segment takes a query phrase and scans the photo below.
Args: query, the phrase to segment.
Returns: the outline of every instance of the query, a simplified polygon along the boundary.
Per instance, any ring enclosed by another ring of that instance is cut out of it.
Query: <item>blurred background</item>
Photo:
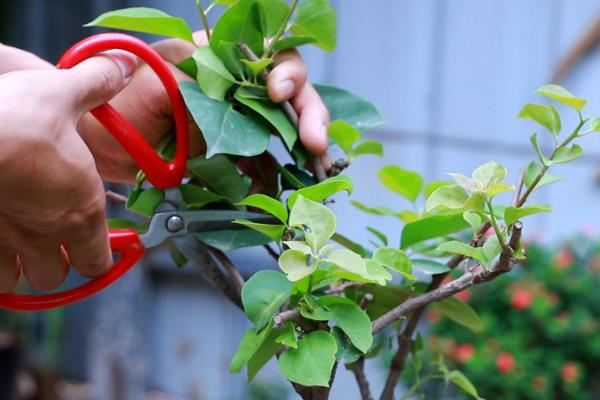
[[[523,104],[530,101],[543,102],[532,91],[557,79],[577,96],[588,99],[588,116],[600,116],[600,53],[595,44],[600,41],[600,6],[595,0],[488,0],[419,0],[331,0],[338,13],[338,48],[332,55],[313,48],[303,51],[312,80],[344,87],[374,101],[389,124],[370,135],[386,143],[384,158],[363,157],[347,171],[358,184],[352,198],[368,204],[397,207],[400,200],[377,185],[377,170],[390,163],[423,173],[427,180],[442,179],[445,172],[469,173],[475,167],[492,159],[506,165],[515,181],[519,171],[535,156],[528,139],[534,124],[514,118]],[[205,285],[192,268],[177,269],[166,255],[158,252],[112,287],[90,300],[61,310],[33,315],[0,313],[0,399],[11,399],[7,389],[16,376],[19,398],[58,399],[284,399],[288,389],[273,368],[265,369],[250,388],[241,375],[229,375],[228,364],[247,325],[244,316]],[[156,7],[187,19],[193,27],[201,27],[193,0],[1,0],[0,5],[0,42],[28,50],[53,62],[74,42],[98,30],[80,27],[105,11],[132,6]],[[528,239],[549,244],[558,252],[564,241],[578,235],[591,242],[598,233],[600,140],[593,136],[585,139],[586,155],[555,172],[568,181],[542,188],[534,202],[553,204],[555,212],[530,219],[525,226]],[[399,238],[401,227],[395,220],[358,214],[343,197],[334,205],[341,232],[361,242],[367,239],[366,225],[375,225],[391,237]],[[238,251],[233,257],[245,275],[274,264],[260,251]],[[342,368],[333,390],[333,399],[357,399],[355,382]],[[585,385],[584,361],[565,358],[557,362],[557,372],[565,362],[574,362],[578,369],[578,385]],[[583,266],[597,254],[596,247],[589,245],[580,259]],[[564,111],[563,127],[573,126],[576,116]],[[367,369],[376,373],[382,367],[372,362]],[[543,379],[561,381],[560,373]],[[507,305],[514,292],[505,290]],[[597,305],[576,303],[586,310]],[[72,276],[67,284],[76,284],[79,278]],[[570,269],[565,273],[580,274],[582,270]],[[376,378],[373,387],[381,386]]]

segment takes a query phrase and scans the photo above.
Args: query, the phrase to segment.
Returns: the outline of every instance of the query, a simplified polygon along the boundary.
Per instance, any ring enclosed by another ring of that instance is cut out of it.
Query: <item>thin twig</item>
[[[339,294],[345,292],[345,290],[352,288],[364,286],[366,284],[365,283],[353,281],[349,281],[338,285],[332,286],[324,292],[328,294]]]
[[[209,22],[208,21],[207,15],[207,11],[205,11],[202,5],[200,0],[196,0],[195,2],[197,8],[199,12],[205,29],[206,35],[207,40],[210,40],[211,35]]]
[[[299,131],[299,116],[289,101],[280,102],[280,106],[297,131]],[[320,159],[310,152],[309,156],[315,170],[315,176],[319,182],[326,179],[327,175],[324,167]],[[244,43],[241,43],[236,46],[243,52],[247,59],[253,62],[261,60],[258,57],[248,45]],[[260,72],[260,78],[265,82],[267,82],[268,76],[268,68],[266,68]]]
[[[277,261],[279,258],[279,254],[269,245],[267,244],[263,246],[267,252],[273,259]]]
[[[277,314],[273,317],[273,322],[277,325],[281,325],[288,321],[292,320],[296,320],[300,315],[298,311],[294,309],[293,310],[289,310],[281,312]]]
[[[108,190],[105,194],[107,200],[117,203],[122,204],[126,204],[128,200],[129,199],[125,196],[120,194],[113,191]]]
[[[352,371],[354,375],[359,388],[362,400],[373,400],[370,389],[369,382],[365,374],[364,369],[364,358],[360,357],[357,361],[346,366]]]
[[[514,207],[518,207],[519,201],[524,183],[525,173],[524,169],[520,173],[515,190],[513,197],[512,203]]]
[[[214,257],[218,260],[227,272],[230,282],[237,292],[240,293],[245,282],[238,270],[230,259],[220,250],[211,247],[209,250]]]

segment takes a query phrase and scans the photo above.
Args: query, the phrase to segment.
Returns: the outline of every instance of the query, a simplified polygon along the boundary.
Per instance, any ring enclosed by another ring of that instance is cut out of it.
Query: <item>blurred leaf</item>
[[[352,93],[337,87],[319,84],[315,84],[314,86],[328,109],[330,114],[331,121],[341,120],[351,125],[362,133],[371,130],[384,124],[385,122],[373,104],[362,98]]]
[[[547,205],[526,205],[519,208],[511,207],[506,207],[504,214],[504,218],[506,225],[511,225],[519,219],[529,215],[545,212],[552,212],[551,206]]]
[[[466,211],[463,213],[463,217],[468,224],[469,222],[469,224],[473,230],[474,234],[476,234],[480,225],[481,225],[482,221],[482,219],[480,215],[474,212],[470,211]]]
[[[276,342],[276,338],[281,335],[281,329],[274,328],[269,334],[262,343],[253,356],[248,362],[247,377],[248,382],[252,380],[256,375],[267,363],[270,360],[278,353],[281,348],[280,344]]]
[[[353,183],[351,178],[346,175],[339,175],[327,178],[327,179],[314,185],[302,188],[291,194],[288,198],[288,207],[293,208],[299,196],[302,196],[313,201],[321,201],[326,199],[341,191],[345,191],[351,194],[353,190]]]
[[[346,154],[351,153],[353,145],[361,138],[361,133],[351,125],[341,120],[337,120],[330,123],[328,129],[329,137],[335,141]]]
[[[426,199],[430,197],[432,193],[440,187],[445,186],[451,185],[454,183],[447,181],[441,180],[439,181],[434,181],[427,184],[424,188],[424,194]]]
[[[257,329],[260,329],[270,322],[281,306],[288,298],[293,284],[281,272],[266,270],[262,270],[253,275],[244,285],[241,293],[243,306],[248,317],[253,323]]]
[[[242,62],[247,68],[250,71],[253,76],[257,76],[266,68],[273,63],[273,59],[271,58],[262,58],[262,59],[255,61],[251,61],[244,59],[241,60]]]
[[[371,207],[367,206],[361,202],[352,199],[351,204],[362,211],[375,215],[379,215],[392,216],[398,217],[398,213],[394,211],[387,207],[382,206],[380,207]]]
[[[401,248],[404,249],[416,243],[461,231],[469,226],[460,213],[448,215],[435,215],[427,217],[405,225],[402,231],[401,240]]]
[[[209,246],[214,247],[224,252],[227,252],[241,248],[259,246],[270,243],[274,240],[265,235],[252,229],[233,229],[229,230],[221,230],[200,232],[196,233],[196,237],[203,243]]]
[[[501,183],[505,178],[507,174],[507,170],[504,166],[493,161],[491,161],[478,167],[473,171],[473,177],[477,182],[481,183],[484,188],[488,187],[491,185]]]
[[[282,0],[260,0],[259,2],[261,14],[261,18],[264,35],[267,37],[271,37],[275,36],[284,23],[285,23],[289,8],[288,4]]]
[[[542,87],[535,92],[539,94],[545,96],[554,100],[558,102],[566,105],[578,111],[580,111],[585,107],[586,103],[585,99],[578,98],[572,95],[569,91],[562,87],[558,85],[554,84],[550,84]]]
[[[525,171],[524,183],[526,187],[530,187],[533,182],[538,174],[540,173],[542,168],[536,161],[532,161],[527,167]],[[551,176],[545,173],[541,179],[537,184],[536,187],[539,187],[557,182],[564,179],[560,177]]]
[[[301,384],[307,386],[329,386],[329,382],[337,351],[337,347],[336,342],[332,335],[324,331],[317,331],[307,334],[299,341],[297,349],[290,349],[281,354],[279,361],[279,368],[283,374],[289,381]]]
[[[561,123],[560,118],[555,108],[551,105],[545,105],[533,103],[529,103],[523,107],[518,115],[519,118],[529,119],[534,121],[548,129],[552,134],[559,135],[561,128]]]
[[[247,330],[243,337],[237,350],[232,359],[229,369],[231,373],[239,373],[256,352],[271,331],[271,324],[258,332],[253,328]]]
[[[192,31],[184,19],[171,16],[157,9],[141,7],[134,7],[109,12],[102,14],[94,20],[84,25],[86,27],[94,26],[141,32],[183,39],[183,40],[194,43],[192,36]]]
[[[336,15],[333,6],[326,0],[303,0],[297,7],[295,20],[290,29],[293,34],[297,36],[308,36],[313,37],[317,40],[316,45],[330,52],[335,49],[337,39],[336,34]]]
[[[590,119],[589,124],[590,130],[594,132],[600,132],[600,117],[595,117]]]
[[[269,141],[270,135],[268,128],[258,120],[250,115],[244,115],[235,110],[232,104],[226,101],[216,101],[203,94],[194,82],[181,82],[180,88],[188,108],[201,130],[207,146],[207,159],[220,153],[247,156],[258,155],[265,151]]]
[[[197,74],[197,66],[195,61],[192,57],[188,57],[176,64],[177,68],[186,73],[189,77],[196,78]]]
[[[583,150],[580,145],[574,144],[569,147],[562,147],[557,150],[554,156],[551,161],[551,163],[566,163],[571,161],[579,157],[583,154]]]
[[[317,42],[316,38],[309,36],[293,36],[280,39],[273,47],[273,51],[278,52],[308,44],[311,44]]]
[[[370,154],[379,156],[383,156],[384,151],[382,143],[377,141],[371,140],[366,140],[356,145],[352,151],[352,156],[355,157]]]
[[[162,200],[164,196],[164,192],[162,190],[154,188],[150,188],[148,189],[138,189],[132,192],[129,197],[126,206],[127,209],[144,216],[149,217],[153,214],[156,207]]]
[[[418,268],[423,272],[428,275],[432,275],[439,274],[451,271],[451,269],[445,264],[436,261],[425,259],[412,259],[411,261],[414,268]]]
[[[469,305],[454,297],[449,297],[441,301],[432,303],[431,302],[431,307],[441,312],[445,316],[471,330],[475,333],[480,333],[483,329],[483,322],[479,316]]]
[[[107,218],[107,225],[109,229],[134,229],[141,232],[144,228],[143,226],[135,222],[125,218]]]
[[[480,400],[484,400],[479,396],[475,387],[465,375],[459,371],[455,370],[450,372],[447,376],[448,379],[467,393],[476,399]]]
[[[380,169],[379,174],[380,181],[386,188],[403,196],[414,203],[421,191],[423,186],[423,179],[418,173],[402,169],[401,167],[395,166],[387,166]]]
[[[379,231],[376,229],[371,227],[367,227],[367,230],[377,237],[385,247],[386,246],[389,244],[387,236],[380,231]]]

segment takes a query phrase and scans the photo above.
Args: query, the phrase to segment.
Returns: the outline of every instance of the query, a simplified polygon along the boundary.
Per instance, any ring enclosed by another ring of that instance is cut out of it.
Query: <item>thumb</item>
[[[137,60],[135,56],[127,52],[119,50],[111,50],[84,61],[67,71],[65,82],[63,90],[70,100],[75,111],[82,114],[98,106],[107,102],[117,95],[130,81],[137,66]]]

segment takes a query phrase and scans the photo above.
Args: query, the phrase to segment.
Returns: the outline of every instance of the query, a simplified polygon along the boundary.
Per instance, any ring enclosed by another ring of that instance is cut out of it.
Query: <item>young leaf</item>
[[[353,145],[361,138],[361,133],[351,125],[341,120],[337,120],[330,123],[328,129],[329,137],[335,141],[346,154],[351,153]]]
[[[537,140],[537,133],[535,133],[530,137],[530,141],[535,150],[538,155],[539,159],[542,164],[546,166],[550,166],[552,163],[543,153],[543,152],[540,147]]]
[[[558,102],[566,105],[578,111],[582,111],[586,104],[586,100],[573,96],[569,91],[562,87],[558,85],[553,84],[549,84],[542,87],[535,92],[539,94],[545,96],[554,100]]]
[[[188,57],[176,64],[176,67],[188,75],[189,77],[196,78],[197,74],[197,68],[196,63],[193,58],[194,57]]]
[[[442,181],[434,181],[427,184],[424,188],[424,195],[426,199],[430,197],[433,192],[439,188],[443,186],[448,186],[454,184],[452,182],[446,181],[440,180]]]
[[[284,241],[283,243],[290,248],[290,249],[299,251],[306,255],[311,255],[312,253],[312,249],[303,241]]]
[[[486,262],[486,259],[483,253],[481,248],[477,248],[473,247],[468,244],[458,241],[449,241],[451,242],[446,242],[438,246],[437,250],[443,252],[455,254],[460,254],[477,260],[481,262]]]
[[[290,381],[306,386],[329,386],[329,382],[337,351],[336,341],[330,333],[323,331],[315,331],[304,336],[298,343],[298,348],[289,350],[281,354],[279,361],[279,367],[284,376]]]
[[[141,7],[134,7],[108,12],[101,15],[84,26],[89,27],[93,26],[110,28],[140,32],[153,34],[177,38],[193,43],[192,32],[185,20],[181,18],[171,16],[157,9]]]
[[[253,328],[249,329],[244,335],[237,350],[232,359],[229,369],[231,373],[239,373],[256,352],[270,332],[271,330],[271,324],[266,327],[259,332],[258,332]]]
[[[278,265],[290,281],[295,282],[313,273],[317,268],[317,263],[310,263],[308,255],[301,251],[290,249],[284,251],[279,258]]]
[[[297,339],[295,327],[293,322],[288,321],[283,327],[283,332],[274,340],[278,343],[292,348],[297,349],[298,344],[298,339]]]
[[[289,221],[289,225],[293,227],[298,227],[304,230],[306,242],[310,245],[314,252],[323,247],[335,232],[336,224],[336,218],[332,211],[322,204],[312,201],[300,195],[291,209]]]
[[[243,225],[249,228],[257,231],[277,242],[281,240],[285,229],[285,225],[281,225],[258,223],[247,220],[236,220],[232,223]]]
[[[502,183],[505,178],[507,174],[507,170],[504,166],[493,161],[491,161],[478,167],[473,171],[473,179],[480,183],[484,188],[488,188],[490,186],[494,184]]]
[[[338,349],[336,355],[336,359],[340,360],[343,359],[346,363],[350,364],[358,360],[364,354],[353,345],[353,344],[348,341],[346,336],[344,332],[338,327],[334,326],[331,330],[331,333],[335,340]]]
[[[374,105],[366,100],[348,91],[337,87],[319,84],[314,85],[314,86],[329,111],[331,121],[341,120],[351,125],[362,133],[371,130],[384,124],[385,122]]]
[[[553,163],[566,163],[571,161],[579,157],[583,154],[583,150],[580,145],[574,144],[569,147],[563,147],[559,148],[554,156],[551,161]]]
[[[336,321],[336,325],[348,336],[353,344],[363,353],[367,353],[372,346],[373,340],[371,321],[366,313],[355,303],[341,297],[335,296],[326,296],[319,300],[319,304],[324,305],[331,313]]]
[[[260,154],[265,151],[269,141],[270,135],[268,128],[255,118],[249,115],[244,115],[233,109],[232,104],[226,101],[221,102],[211,99],[200,91],[198,85],[192,82],[181,82],[180,89],[187,106],[196,122],[200,128],[207,145],[207,152],[206,157],[210,158],[215,155],[221,153],[236,155],[249,156]]]
[[[246,66],[253,76],[257,76],[266,68],[273,63],[273,59],[271,58],[264,58],[257,61],[251,61],[244,59],[241,60],[244,65]]]
[[[147,217],[151,216],[159,202],[163,200],[164,194],[162,190],[154,188],[150,188],[148,189],[140,189],[134,192],[130,195],[126,205],[127,209]]]
[[[260,115],[268,121],[276,130],[280,134],[288,149],[292,150],[298,137],[297,131],[283,111],[279,106],[269,100],[257,100],[248,89],[240,88],[234,94],[235,99]]]
[[[386,285],[387,281],[393,280],[393,276],[389,273],[388,269],[378,262],[374,260],[370,259],[364,259],[367,271],[367,279],[378,284],[382,286]]]
[[[309,36],[290,36],[292,37],[281,38],[273,47],[273,51],[278,52],[283,51],[291,48],[295,48],[303,45],[310,44],[317,42],[316,38]]]
[[[483,265],[487,268],[494,258],[500,254],[502,250],[502,247],[499,242],[497,235],[491,235],[485,242],[481,248],[485,259],[485,262],[482,261]]]
[[[401,240],[401,248],[404,249],[414,244],[453,233],[461,231],[469,227],[468,223],[463,218],[461,213],[446,215],[435,215],[427,217],[405,225],[402,231]]]
[[[463,188],[458,185],[445,185],[447,186],[442,186],[435,190],[426,201],[425,209],[427,213],[437,209],[460,209],[464,207],[469,198],[469,197]]]
[[[507,225],[511,225],[519,219],[529,215],[545,212],[551,212],[551,207],[548,205],[527,205],[519,208],[511,207],[507,207],[504,212],[504,220]]]
[[[262,26],[260,5],[257,0],[239,0],[226,10],[221,16],[217,22],[212,32],[210,40],[210,46],[215,53],[224,61],[230,71],[235,71],[239,66],[241,57],[234,57],[231,51],[235,51],[235,46],[242,43],[247,45],[258,55],[262,54],[264,46],[264,38]],[[238,67],[234,66],[238,63]]]
[[[302,188],[291,194],[288,199],[288,207],[293,208],[299,196],[301,196],[314,201],[322,201],[341,191],[345,191],[351,194],[353,190],[353,183],[350,177],[345,175],[338,175],[327,179],[314,185]]]
[[[273,215],[279,219],[283,224],[287,223],[288,216],[288,212],[286,207],[279,201],[271,197],[267,196],[263,194],[252,194],[237,204],[239,205],[248,206],[260,209],[265,211]]]
[[[281,334],[281,329],[276,329],[271,330],[268,336],[264,339],[262,343],[250,360],[248,361],[247,368],[247,381],[250,382],[256,375],[267,363],[271,359],[280,351],[281,345],[275,341]]]
[[[266,37],[271,37],[275,36],[285,22],[289,8],[288,4],[283,0],[259,0],[259,3],[261,11],[261,18],[263,30]]]
[[[405,277],[412,280],[417,279],[412,275],[412,263],[404,251],[389,247],[382,247],[377,249],[373,255],[373,259],[383,265],[393,270],[398,272]]]
[[[449,380],[473,397],[478,400],[484,400],[479,396],[477,391],[475,387],[465,375],[461,372],[457,370],[453,370],[447,374],[447,379]]]
[[[384,246],[388,246],[388,239],[386,235],[376,229],[371,227],[367,227],[367,230],[377,237],[381,242]]]
[[[445,316],[457,323],[466,327],[476,333],[483,331],[483,322],[477,313],[469,305],[455,297],[449,297],[441,301],[437,302],[431,304],[432,308],[438,310]]]
[[[593,117],[595,118],[591,118],[589,122],[589,130],[593,132],[600,132],[600,117]]]
[[[529,119],[534,121],[548,129],[552,133],[555,135],[559,135],[561,128],[561,123],[560,118],[555,108],[551,105],[546,105],[531,103],[523,107],[518,115],[519,118]]]
[[[389,208],[384,206],[376,207],[370,207],[360,202],[352,199],[351,204],[360,210],[373,215],[379,215],[392,216],[399,217],[399,213],[396,212]]]
[[[397,166],[386,166],[379,170],[379,177],[382,184],[387,188],[403,196],[414,203],[421,191],[423,186],[423,179],[418,173],[406,170],[403,169]]]
[[[292,283],[282,273],[268,270],[262,270],[253,275],[242,288],[241,296],[244,309],[248,317],[253,323],[257,329],[260,329],[268,323],[278,311],[280,306],[286,301],[290,294]]]
[[[526,187],[530,187],[533,183],[538,174],[541,172],[542,168],[536,161],[532,161],[527,167],[525,171],[524,183]],[[563,179],[562,177],[551,176],[546,173],[537,184],[536,187],[539,187],[557,182]]]
[[[336,15],[333,6],[326,0],[304,0],[298,5],[296,13],[296,18],[291,28],[292,33],[298,36],[308,36],[313,37],[317,40],[316,45],[330,52],[335,49],[337,39],[336,34]]]
[[[328,256],[326,260],[334,264],[340,268],[364,277],[368,276],[368,274],[365,263],[361,256],[347,249],[341,249],[333,252]]]
[[[196,77],[202,92],[212,99],[220,101],[223,101],[228,90],[232,87],[235,82],[235,78],[231,74],[218,56],[214,53],[210,47],[206,46],[201,46],[193,54],[193,58],[196,63],[197,71]]]
[[[423,272],[428,275],[440,274],[442,273],[449,272],[450,268],[445,264],[436,261],[425,259],[412,259],[411,261],[414,268],[418,268]]]
[[[474,179],[469,178],[463,174],[451,173],[446,174],[451,176],[459,186],[472,193],[483,190],[483,186],[481,183]]]
[[[365,140],[355,146],[352,150],[352,157],[358,157],[358,156],[370,154],[379,156],[383,156],[384,151],[383,148],[383,144],[377,141],[371,140]]]
[[[478,229],[481,224],[482,220],[480,215],[474,212],[470,211],[464,211],[463,216],[464,220],[470,225],[473,230],[473,231],[475,235]]]

